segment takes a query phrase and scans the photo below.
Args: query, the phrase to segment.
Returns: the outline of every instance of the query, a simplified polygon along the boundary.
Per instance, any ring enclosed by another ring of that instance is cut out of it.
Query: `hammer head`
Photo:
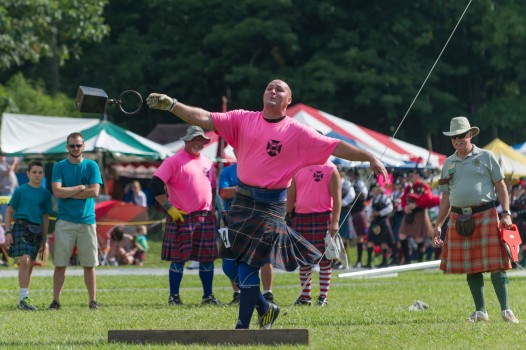
[[[79,86],[75,102],[77,108],[80,112],[91,113],[104,113],[108,97],[105,91],[101,89],[83,86]]]

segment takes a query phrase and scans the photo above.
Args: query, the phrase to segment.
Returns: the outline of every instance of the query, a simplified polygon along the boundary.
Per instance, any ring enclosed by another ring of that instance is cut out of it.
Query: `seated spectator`
[[[147,207],[147,199],[146,195],[142,190],[141,185],[139,181],[135,180],[126,185],[124,192],[125,192],[125,201],[131,203],[135,204],[142,207]]]
[[[111,241],[111,246],[110,251],[108,254],[108,258],[109,264],[113,266],[122,265],[128,265],[133,264],[134,260],[134,255],[135,251],[133,248],[133,238],[130,234],[124,233],[124,226],[118,226],[113,229],[110,237]]]
[[[138,225],[136,229],[136,233],[134,239],[135,250],[134,257],[134,264],[138,266],[142,266],[146,257],[146,251],[148,250],[147,229],[146,225]]]

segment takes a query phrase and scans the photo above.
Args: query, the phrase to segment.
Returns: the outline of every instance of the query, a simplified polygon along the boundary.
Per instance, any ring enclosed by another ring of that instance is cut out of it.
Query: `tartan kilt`
[[[352,222],[355,232],[358,237],[362,237],[367,235],[367,217],[365,211],[358,211],[360,212],[351,213],[352,218]]]
[[[403,234],[407,236],[412,236],[415,238],[431,238],[433,233],[433,227],[431,223],[427,209],[423,209],[425,210],[418,211],[414,213],[414,221],[410,224],[406,223],[405,216],[402,219],[398,233],[399,235]]]
[[[275,267],[287,271],[293,271],[300,267],[318,264],[322,256],[318,250],[298,233],[286,225],[284,221],[286,206],[286,201],[270,202],[257,201],[249,197],[237,193],[227,214],[228,232],[223,242],[237,262],[244,262],[253,267],[258,268],[270,263]]]
[[[29,255],[31,260],[36,260],[42,241],[43,236],[41,235],[37,237],[34,243],[27,239],[26,231],[25,226],[15,223],[12,228],[12,235],[13,243],[8,251],[8,255],[12,257],[19,257],[25,255]]]
[[[218,254],[216,238],[216,234],[217,230],[215,217],[211,211],[197,211],[183,216],[185,222],[174,222],[170,216],[167,216],[166,225],[163,240],[161,256],[163,260],[174,262],[184,262],[191,260],[201,262],[212,262],[217,259]]]
[[[511,263],[500,236],[498,215],[495,207],[491,209],[473,215],[475,222],[475,228],[474,232],[471,236],[467,237],[460,236],[456,230],[455,224],[458,214],[452,213],[451,212],[446,234],[440,267],[440,269],[448,273],[465,273],[469,274],[502,270],[506,270],[511,268]]]
[[[394,242],[392,229],[388,217],[380,217],[378,218],[374,218],[371,222],[368,233],[367,240],[368,242],[372,242],[376,245],[381,245],[379,244],[385,243],[391,246]]]
[[[325,238],[329,229],[331,218],[331,211],[320,213],[296,213],[293,219],[292,218],[293,229],[302,235],[306,240],[312,244],[323,254],[325,251]],[[327,260],[324,255],[323,256],[323,260]]]

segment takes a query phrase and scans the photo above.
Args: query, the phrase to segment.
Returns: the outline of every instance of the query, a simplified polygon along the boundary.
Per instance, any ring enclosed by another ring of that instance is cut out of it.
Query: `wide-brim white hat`
[[[454,136],[462,134],[471,131],[473,137],[479,134],[479,128],[475,126],[472,127],[466,117],[461,116],[459,117],[452,118],[450,125],[450,131],[448,132],[444,132],[442,133],[446,136]]]

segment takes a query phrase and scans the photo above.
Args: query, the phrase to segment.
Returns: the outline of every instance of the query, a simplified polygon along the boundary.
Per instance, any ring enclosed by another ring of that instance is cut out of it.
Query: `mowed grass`
[[[310,330],[311,346],[279,346],[280,349],[498,349],[523,349],[526,320],[526,285],[523,277],[510,277],[510,304],[516,315],[524,322],[514,326],[501,321],[499,306],[489,276],[485,276],[486,298],[490,319],[487,323],[470,324],[465,321],[474,308],[464,275],[446,275],[436,270],[399,273],[399,277],[359,279],[337,278],[337,271],[333,276],[328,307],[294,307],[288,315],[283,315],[299,294],[298,273],[275,273],[273,292],[283,311],[273,327],[277,329],[306,328]],[[62,308],[57,313],[46,310],[52,299],[52,277],[34,277],[29,296],[40,310],[34,312],[17,311],[18,283],[15,277],[0,278],[0,313],[2,321],[0,328],[0,348],[11,349],[188,349],[200,349],[233,348],[198,344],[193,346],[108,344],[108,330],[154,329],[158,330],[233,329],[237,318],[237,307],[200,306],[202,290],[198,275],[185,274],[181,292],[185,307],[168,306],[168,276],[113,276],[99,275],[98,280],[98,299],[103,307],[97,311],[88,310],[87,294],[82,276],[68,276],[61,300]],[[221,301],[231,301],[232,291],[225,275],[215,275],[214,292]],[[429,311],[409,312],[408,307],[418,299],[430,305]],[[318,275],[315,275],[312,295],[316,297],[319,291]],[[243,349],[272,349],[276,347],[242,346]],[[257,328],[255,315],[252,328]]]

